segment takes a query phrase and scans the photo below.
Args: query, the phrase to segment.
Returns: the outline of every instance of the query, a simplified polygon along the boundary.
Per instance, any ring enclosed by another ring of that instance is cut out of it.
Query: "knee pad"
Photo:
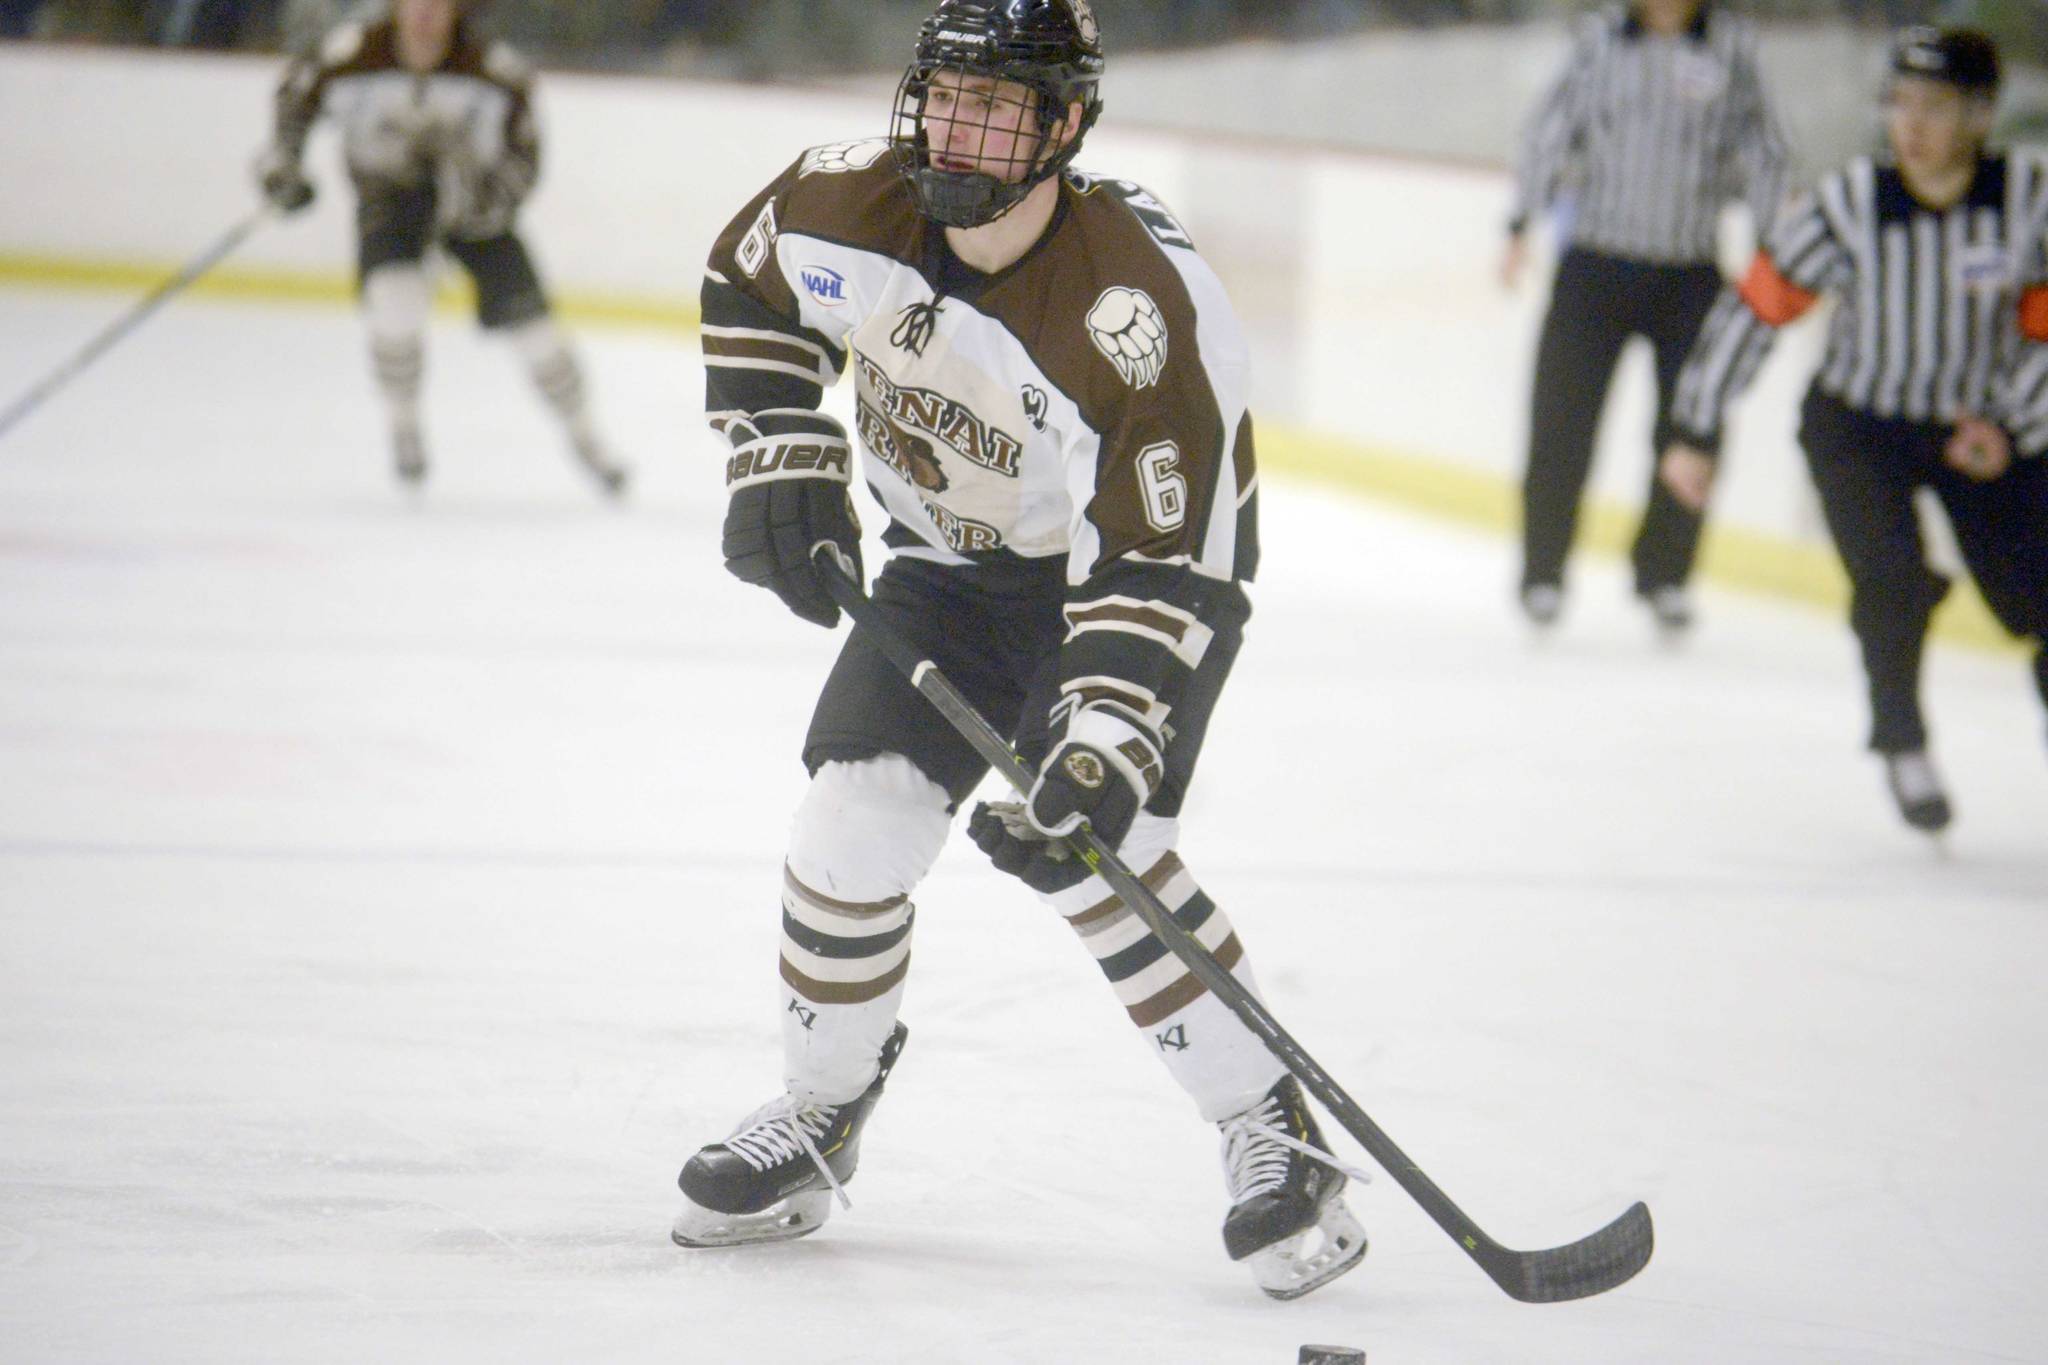
[[[507,329],[504,334],[514,349],[531,369],[539,369],[558,362],[568,354],[567,340],[561,330],[551,317],[543,315]]]
[[[431,310],[432,284],[424,267],[416,263],[380,265],[369,272],[363,283],[363,307],[368,327],[374,337],[394,339],[412,338],[424,331]]]
[[[902,755],[887,754],[854,762],[830,761],[819,767],[795,816],[788,852],[789,870],[807,886],[836,899],[867,904],[910,893],[928,872],[944,844],[951,825],[948,794]]]

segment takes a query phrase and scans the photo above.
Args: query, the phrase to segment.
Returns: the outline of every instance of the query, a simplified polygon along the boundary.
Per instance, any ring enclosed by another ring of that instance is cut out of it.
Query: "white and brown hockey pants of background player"
[[[457,237],[437,230],[433,185],[394,186],[358,184],[358,279],[376,381],[387,407],[404,475],[417,479],[425,466],[407,467],[407,450],[421,454],[420,411],[425,356],[425,334],[435,289],[427,264],[428,249],[437,243],[464,268],[475,286],[479,325],[508,339],[522,359],[540,396],[563,423],[575,454],[609,491],[622,487],[625,475],[606,456],[590,420],[583,370],[552,315],[549,302],[523,241],[510,229],[485,238]]]

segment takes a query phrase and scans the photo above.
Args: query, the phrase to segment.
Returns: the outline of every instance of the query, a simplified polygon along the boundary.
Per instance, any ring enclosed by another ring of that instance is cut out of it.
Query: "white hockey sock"
[[[542,316],[511,330],[510,340],[524,361],[535,385],[550,408],[554,410],[575,437],[589,438],[586,388],[581,367],[561,330],[550,317]]]
[[[424,333],[431,306],[431,284],[423,267],[417,264],[391,264],[373,269],[364,280],[363,304],[375,377],[388,407],[393,428],[410,430],[418,428],[424,364]]]
[[[895,1024],[907,973],[914,909],[908,897],[937,857],[950,827],[947,794],[902,756],[887,755],[854,763],[832,762],[820,767],[797,813],[784,875],[780,975],[786,1087],[802,1101],[841,1104],[864,1091],[877,1074],[880,1051]]]
[[[1164,943],[1098,878],[1092,878],[1050,899],[1096,959],[1129,1014],[1206,1120],[1218,1121],[1242,1111],[1278,1082],[1286,1070],[1262,1042],[1169,951]],[[1146,869],[1141,878],[1172,914],[1255,997],[1256,982],[1228,917],[1202,891],[1172,849],[1177,823],[1142,815],[1118,851],[1129,865]]]

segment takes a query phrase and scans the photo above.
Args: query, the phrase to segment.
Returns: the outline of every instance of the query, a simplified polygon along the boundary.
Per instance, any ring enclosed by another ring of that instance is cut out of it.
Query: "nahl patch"
[[[1126,383],[1139,390],[1157,384],[1166,365],[1168,349],[1167,327],[1158,306],[1145,291],[1113,286],[1102,294],[1088,312],[1086,323],[1095,346],[1115,367]]]
[[[850,448],[842,442],[792,441],[770,444],[766,442],[752,444],[735,452],[728,461],[726,487],[778,478],[801,477],[831,477],[843,482],[851,482]]]

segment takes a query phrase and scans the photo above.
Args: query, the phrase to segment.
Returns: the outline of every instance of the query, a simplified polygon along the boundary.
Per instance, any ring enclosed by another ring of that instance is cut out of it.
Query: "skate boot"
[[[1952,808],[1940,778],[1924,749],[1883,754],[1888,787],[1905,821],[1914,828],[1932,834],[1942,832],[1952,821]]]
[[[1694,623],[1695,615],[1690,595],[1682,586],[1665,585],[1650,589],[1640,594],[1650,612],[1661,637],[1668,642],[1675,641],[1687,633]]]
[[[572,436],[572,449],[578,461],[598,483],[606,495],[614,498],[622,496],[626,490],[630,475],[626,468],[612,461],[602,444],[593,436],[581,433]]]
[[[1368,1249],[1364,1231],[1340,1197],[1348,1175],[1330,1156],[1297,1081],[1289,1075],[1249,1109],[1221,1123],[1224,1169],[1233,1206],[1222,1224],[1225,1247],[1232,1260],[1248,1262],[1255,1281],[1268,1296],[1284,1300],[1302,1296],[1355,1267]]]
[[[426,454],[422,435],[417,427],[401,426],[393,428],[392,439],[395,472],[401,481],[410,486],[417,486],[423,482],[427,471]]]
[[[1524,586],[1519,592],[1518,603],[1526,620],[1539,631],[1546,631],[1557,624],[1563,608],[1563,592],[1559,585],[1551,583],[1532,583]]]
[[[834,1107],[802,1104],[786,1094],[748,1116],[728,1139],[702,1148],[685,1164],[678,1181],[686,1203],[672,1230],[672,1241],[684,1247],[714,1247],[793,1239],[815,1231],[827,1219],[834,1195],[847,1204],[842,1188],[856,1173],[860,1136],[908,1035],[899,1022],[882,1048],[879,1075],[859,1097]]]

